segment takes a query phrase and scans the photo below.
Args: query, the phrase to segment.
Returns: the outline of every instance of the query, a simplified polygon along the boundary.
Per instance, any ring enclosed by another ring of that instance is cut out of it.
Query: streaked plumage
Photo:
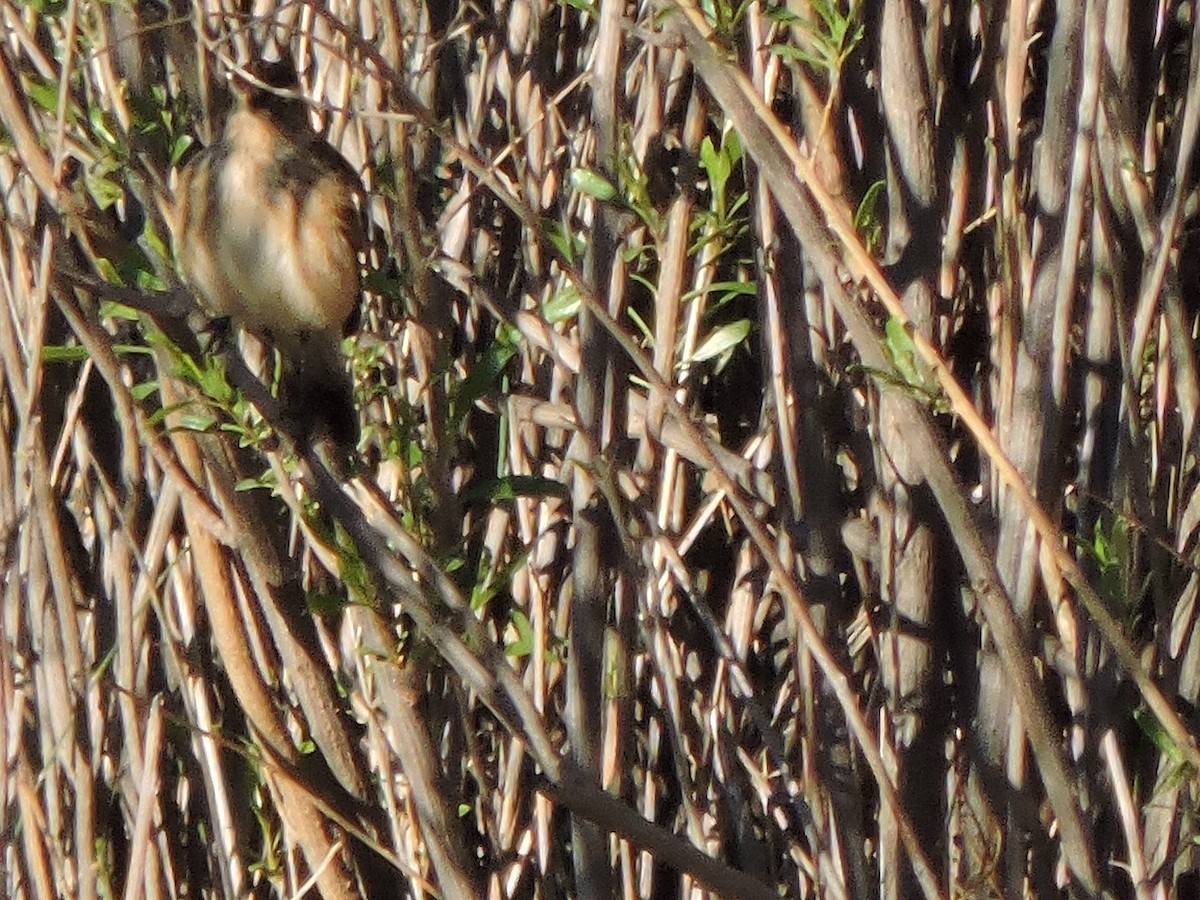
[[[346,322],[358,306],[361,288],[358,254],[363,242],[360,207],[361,182],[349,163],[308,126],[305,102],[252,86],[239,88],[239,96],[219,139],[196,155],[180,173],[172,219],[175,250],[182,273],[208,311],[272,340],[284,357],[283,401],[306,427],[329,427],[336,438],[353,440],[356,426],[349,381],[338,345]],[[262,66],[252,74],[273,87],[294,87],[296,78],[289,61]]]

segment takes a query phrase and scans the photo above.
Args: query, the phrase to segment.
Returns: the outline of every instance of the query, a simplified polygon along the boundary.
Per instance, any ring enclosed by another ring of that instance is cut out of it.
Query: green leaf
[[[495,385],[496,381],[516,352],[516,347],[497,341],[491,344],[476,360],[465,380],[457,388],[452,397],[452,421],[456,428],[464,420],[471,407]]]
[[[90,195],[100,210],[106,210],[124,197],[124,190],[122,186],[104,175],[88,172],[84,176],[85,185]]]
[[[611,626],[606,626],[604,637],[602,692],[605,699],[610,701],[619,699],[629,695],[627,673],[628,662],[623,642],[619,632]]]
[[[548,323],[554,324],[574,318],[577,314],[581,303],[581,298],[577,289],[572,285],[568,284],[555,293],[542,307],[543,316]]]
[[[636,283],[645,288],[648,294],[652,296],[657,292],[658,286],[655,282],[648,278],[635,272],[630,272],[629,277]]]
[[[787,23],[803,36],[810,47],[800,48],[785,44],[771,46],[771,51],[784,58],[796,60],[832,78],[836,78],[845,62],[861,41],[864,33],[864,27],[860,20],[858,1],[852,0],[845,4],[846,8],[843,13],[841,2],[832,3],[827,0],[810,0],[809,6],[816,16],[806,20],[788,16]]]
[[[555,497],[566,500],[570,495],[566,485],[556,480],[539,476],[510,475],[490,479],[482,480],[469,486],[462,492],[461,499],[466,503],[480,502],[493,503],[512,500],[518,497],[540,498]]]
[[[722,292],[723,298],[738,296],[756,296],[758,287],[754,280],[740,280],[738,281],[722,281],[710,283],[703,291],[689,293],[683,298],[686,300],[696,296]]]
[[[124,321],[136,322],[140,320],[140,315],[137,310],[125,304],[116,301],[108,300],[101,301],[98,312],[101,318],[112,318]]]
[[[165,292],[167,289],[167,283],[156,274],[146,269],[142,268],[137,270],[135,275],[134,282],[135,286],[145,291],[157,293]]]
[[[1151,711],[1143,707],[1139,707],[1133,711],[1133,717],[1136,724],[1146,737],[1150,739],[1163,756],[1173,764],[1180,765],[1186,762],[1180,749],[1159,720]]]
[[[1102,572],[1118,564],[1119,560],[1114,552],[1107,536],[1104,532],[1102,524],[1098,519],[1094,524],[1091,550],[1098,567]]]
[[[829,60],[812,52],[787,44],[774,44],[770,46],[771,52],[785,59],[796,61],[804,64],[815,70],[826,70],[829,66]]]
[[[354,602],[374,608],[379,604],[374,584],[369,575],[369,570],[352,538],[341,523],[334,521],[334,536],[338,554],[340,576],[349,593],[350,598]]]
[[[68,0],[25,0],[25,4],[32,8],[37,14],[52,18],[59,18],[65,13],[68,7]]]
[[[470,585],[470,591],[469,606],[472,611],[479,613],[493,598],[496,594],[498,589],[498,584],[484,583]]]
[[[546,235],[548,240],[562,258],[572,264],[580,257],[586,248],[586,242],[582,235],[571,232],[560,222],[548,219],[544,221]]]
[[[92,132],[105,144],[111,149],[119,150],[121,146],[115,127],[115,123],[110,114],[98,105],[91,105],[88,109],[88,117]]]
[[[131,394],[135,401],[142,402],[157,392],[159,388],[159,383],[156,379],[139,383],[133,385],[130,390]]]
[[[524,337],[519,328],[514,325],[506,323],[501,323],[497,328],[497,339],[501,342],[509,346],[518,347],[522,344]]]
[[[223,404],[229,404],[233,400],[234,392],[228,381],[224,367],[218,360],[214,359],[203,369],[197,370],[197,385],[206,395]]]
[[[317,617],[326,617],[336,615],[342,612],[349,604],[345,596],[339,593],[324,591],[309,591],[306,596],[306,605],[309,612]]]
[[[702,362],[719,356],[744,342],[751,332],[752,322],[748,319],[740,319],[713,330],[700,344],[693,353],[691,357],[691,362]]]
[[[235,491],[240,492],[245,492],[260,489],[269,489],[273,490],[276,485],[276,479],[274,473],[270,470],[266,470],[257,477],[250,477],[239,480],[235,485]]]
[[[59,87],[57,82],[35,76],[30,76],[26,92],[33,103],[45,111],[53,113],[57,111]]]
[[[148,419],[148,423],[152,426],[156,426],[162,423],[171,414],[180,409],[187,408],[194,402],[190,400],[186,400],[179,403],[169,405],[161,407],[153,412]]]
[[[96,266],[103,280],[111,284],[124,285],[124,281],[122,280],[116,267],[111,261],[104,257],[96,257],[95,262]]]
[[[201,432],[207,432],[211,430],[217,421],[216,417],[210,414],[196,413],[183,413],[179,416],[178,427],[182,430]]]
[[[142,235],[147,245],[160,260],[170,260],[172,257],[165,242],[157,232],[152,217],[147,216],[145,220]]]
[[[909,386],[925,389],[926,380],[919,366],[915,343],[904,323],[898,318],[894,316],[889,318],[885,326],[885,347],[898,373]]]
[[[154,353],[150,348],[143,345],[135,344],[119,343],[121,344],[114,344],[112,348],[115,354],[122,357],[129,356],[144,355],[149,356]]]
[[[629,317],[635,324],[648,344],[654,345],[654,337],[653,332],[641,315],[630,305],[626,310]]]
[[[753,297],[757,295],[758,289],[757,281],[752,280],[741,280],[737,281],[728,281],[714,282],[702,289],[696,289],[685,292],[681,298],[684,303],[700,297],[707,297],[713,294],[720,294],[715,302],[711,303],[707,309],[705,314],[710,315],[739,297]]]
[[[170,166],[173,167],[177,165],[184,155],[194,142],[194,138],[188,134],[181,134],[176,138],[171,147],[169,158]]]
[[[405,463],[410,470],[416,469],[423,465],[424,461],[424,450],[422,445],[416,441],[411,441],[406,444],[406,452],[404,456]]]
[[[700,156],[701,164],[707,174],[715,206],[721,211],[724,206],[725,187],[732,170],[732,163],[727,154],[717,150],[711,138],[706,136],[702,142],[700,149]]]
[[[531,551],[527,548],[514,556],[498,571],[492,571],[492,555],[485,550],[481,555],[478,565],[475,583],[470,585],[470,608],[478,613],[499,593],[510,586],[515,572],[526,565]]]
[[[768,8],[764,12],[765,17],[769,20],[784,25],[802,24],[803,20],[799,16],[785,7]]]
[[[77,363],[88,359],[88,352],[83,346],[47,345],[42,348],[42,360],[46,363]]]
[[[810,6],[822,19],[826,27],[829,36],[835,36],[839,29],[839,16],[837,10],[830,5],[826,0],[810,0]]]
[[[884,180],[878,180],[867,189],[855,212],[853,224],[856,231],[862,238],[869,252],[873,252],[878,246],[881,240],[882,232],[882,225],[876,213],[879,199],[886,186]]]
[[[652,248],[645,244],[639,244],[624,247],[621,251],[621,258],[626,263],[633,263],[640,260],[650,258],[652,253]]]
[[[617,196],[617,189],[603,176],[594,170],[587,168],[575,168],[570,171],[569,181],[572,188],[586,195],[594,198],[602,202],[610,201]]]
[[[737,131],[729,130],[724,133],[722,140],[722,152],[727,158],[731,167],[736,165],[742,160],[743,154],[742,146]]]
[[[529,655],[532,651],[534,638],[532,625],[525,613],[518,609],[513,609],[510,615],[510,623],[517,633],[517,638],[506,645],[504,651],[507,656],[519,658]]]

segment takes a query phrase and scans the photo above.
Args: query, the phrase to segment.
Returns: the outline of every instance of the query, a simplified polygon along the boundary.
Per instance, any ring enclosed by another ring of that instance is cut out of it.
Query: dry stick
[[[374,701],[395,729],[396,744],[394,748],[411,791],[423,832],[422,838],[433,864],[442,896],[448,900],[472,900],[486,893],[480,872],[463,838],[462,829],[454,817],[454,807],[446,801],[446,782],[441,771],[436,743],[431,736],[424,712],[417,700],[422,689],[422,675],[412,666],[399,665],[392,657],[378,657],[364,652],[367,647],[387,647],[395,641],[394,630],[378,611],[361,606],[351,606],[345,613],[359,637],[360,653],[365,653],[362,663],[374,682]]]
[[[282,758],[269,746],[259,743],[250,743],[197,723],[189,716],[179,713],[164,713],[165,721],[187,732],[193,736],[210,742],[224,752],[240,757],[249,764],[260,768],[274,778],[288,783],[305,794],[314,807],[332,822],[373,851],[405,877],[409,878],[421,889],[431,893],[435,892],[435,887],[398,857],[394,851],[380,843],[376,836],[363,827],[362,823],[347,816],[345,811],[313,789],[308,774],[296,765]],[[131,696],[142,714],[149,716],[152,707],[144,699]],[[113,687],[119,692],[129,695],[118,686]]]
[[[686,848],[681,852],[676,848],[667,847],[662,853],[662,857],[680,865],[683,870],[693,872],[704,881],[708,882],[732,895],[759,896],[766,898],[771,895],[763,885],[752,880],[747,876],[738,876],[719,863],[705,858],[693,848]],[[662,839],[667,835],[658,828],[648,826],[659,839],[648,846],[661,845]],[[631,834],[644,833],[644,828],[639,828],[635,822],[634,826],[617,830],[627,830]],[[85,335],[87,330],[81,316],[74,325],[83,326],[82,330]],[[11,85],[8,79],[0,78],[0,88]],[[288,786],[291,782],[284,782],[281,789],[294,792],[292,787]],[[43,183],[43,190],[49,192],[50,181],[46,179]],[[74,312],[69,303],[63,305],[67,307],[68,318]],[[193,487],[188,481],[184,478],[184,484]]]
[[[1127,364],[1135,371],[1139,366],[1152,322],[1178,231],[1183,200],[1187,192],[1189,171],[1200,130],[1200,17],[1194,17],[1193,30],[1183,117],[1173,176],[1167,185],[1167,198],[1159,224],[1152,269],[1148,277],[1144,277],[1140,288],[1132,340]]]
[[[1074,871],[1084,886],[1093,891],[1098,879],[1090,848],[1077,806],[1074,787],[1060,753],[1051,719],[1037,690],[1038,681],[1009,601],[1000,583],[963,491],[947,462],[939,439],[924,409],[912,402],[914,439],[923,446],[922,467],[956,540],[1005,668],[1012,678],[1014,691],[1049,797],[1059,819],[1064,848]],[[690,51],[693,61],[738,128],[748,148],[762,168],[794,228],[811,233],[815,226],[806,199],[810,192],[826,214],[828,224],[893,315],[903,321],[914,342],[940,364],[939,375],[948,393],[957,392],[953,411],[981,426],[987,445],[1003,458],[994,438],[929,342],[911,328],[899,299],[857,237],[847,215],[824,190],[810,164],[740,71],[723,63],[715,49],[702,14],[692,6],[674,0],[683,15],[677,26]],[[835,273],[829,272],[822,278],[863,360],[874,367],[883,339],[858,301],[841,289]],[[1008,478],[1025,501],[1034,504],[1022,480],[1007,461]],[[829,262],[823,241],[812,239],[804,243]],[[1040,512],[1049,530],[1043,534],[1057,534],[1044,512]],[[1070,559],[1055,543],[1058,552]]]
[[[571,760],[562,757],[517,673],[489,636],[455,586],[418,543],[392,518],[389,504],[368,484],[360,482],[374,501],[374,514],[351,504],[332,474],[307,446],[297,442],[278,419],[278,408],[261,396],[254,402],[283,443],[285,453],[294,453],[304,461],[306,478],[321,505],[344,526],[363,555],[404,600],[405,609],[423,634],[510,731],[520,737],[548,780],[545,790],[564,807],[641,846],[663,862],[691,876],[723,896],[767,900],[775,895],[764,883],[713,858],[654,823],[645,820],[595,785],[593,778]],[[439,614],[424,590],[400,564],[385,541],[390,541],[418,572],[422,584],[435,591],[444,608]],[[321,808],[334,821],[361,837],[362,833],[326,803]],[[230,369],[238,387],[249,395],[250,376],[235,365]],[[460,635],[465,634],[478,651],[470,649]],[[268,745],[262,751],[275,756]],[[124,293],[126,301],[136,298]]]
[[[961,419],[991,461],[1004,484],[1014,492],[1045,545],[1051,549],[1056,564],[1116,654],[1123,668],[1133,677],[1146,702],[1192,766],[1200,769],[1200,755],[1194,739],[1164,695],[1142,666],[1137,653],[1094,589],[1089,585],[1081,568],[1065,547],[1064,538],[1003,451],[997,439],[935,347],[920,334],[914,332],[897,295],[880,268],[861,243],[846,212],[824,189],[812,166],[761,99],[735,76],[740,101],[770,130],[770,138],[794,168],[796,178],[790,180],[787,190],[807,189],[826,218],[826,224],[846,252],[846,262],[855,276],[867,282],[891,316],[903,323],[923,361],[933,370],[950,404],[952,413]],[[728,111],[736,119],[744,114],[736,106]]]
[[[878,784],[881,800],[895,815],[901,838],[926,897],[942,896],[934,873],[904,812],[878,749],[878,740],[858,705],[858,695],[821,636],[811,617],[801,591],[775,548],[774,542],[731,476],[719,463],[711,442],[690,420],[687,413],[673,396],[669,386],[637,346],[598,303],[592,308],[598,320],[607,328],[654,389],[666,398],[666,408],[680,424],[686,438],[695,442],[701,464],[714,475],[719,490],[723,491],[764,559],[778,588],[796,619],[806,645],[834,692]],[[594,298],[581,292],[588,304],[594,304]]]
[[[603,649],[609,587],[605,576],[603,515],[600,504],[592,502],[598,491],[592,478],[575,477],[572,490],[575,540],[571,552],[571,590],[567,618],[567,643],[570,649],[565,662],[565,705],[563,716],[571,757],[599,783],[603,743]],[[585,309],[581,309],[576,325],[580,341],[581,363],[574,387],[579,426],[575,448],[584,471],[600,463],[599,450],[616,414],[614,407],[620,395],[616,364],[609,354],[605,335]],[[617,152],[617,84],[624,0],[599,0],[593,49],[590,121],[595,161],[602,171],[611,171]],[[570,821],[571,853],[577,893],[581,900],[597,900],[613,893],[614,883],[608,857],[608,839],[594,824],[576,815]],[[621,279],[610,275],[622,271],[618,257],[619,227],[611,204],[595,208],[592,240],[583,262],[595,290],[609,295],[608,303],[621,303]]]
[[[143,881],[146,870],[146,861],[151,845],[151,830],[154,812],[161,787],[159,772],[161,757],[163,729],[162,694],[153,697],[147,718],[143,757],[148,763],[141,768],[141,776],[137,795],[138,801],[131,829],[131,844],[133,849],[125,882],[126,887],[124,897],[131,900],[141,895],[147,888]]]
[[[296,762],[296,754],[284,723],[274,707],[273,699],[252,658],[244,622],[234,600],[227,556],[219,547],[216,540],[199,529],[186,501],[183,510],[192,553],[200,578],[204,607],[212,623],[211,632],[239,705],[247,712],[254,741],[266,758]],[[319,860],[325,856],[332,841],[312,812],[312,804],[297,787],[287,782],[274,782],[280,814],[292,829],[310,868],[315,869]],[[209,468],[193,435],[180,432],[175,437],[181,464],[199,475]],[[331,896],[342,896],[334,872],[324,877],[323,889]],[[168,381],[163,383],[164,400],[168,402],[174,391]]]
[[[34,125],[19,89],[19,80],[9,55],[6,42],[0,42],[0,119],[6,127],[21,163],[48,202],[53,202],[57,194],[57,184],[53,166],[43,150],[38,136],[39,130]]]
[[[33,533],[41,535],[41,554],[48,577],[55,617],[44,622],[56,622],[55,634],[46,636],[45,656],[60,658],[46,666],[51,678],[49,721],[42,725],[54,733],[54,741],[59,744],[58,763],[66,780],[73,789],[73,796],[64,805],[64,812],[72,813],[74,828],[70,836],[76,841],[87,840],[86,847],[91,848],[95,835],[94,813],[96,785],[82,747],[72,746],[75,730],[86,733],[91,717],[82,711],[90,708],[91,685],[86,677],[74,596],[57,509],[49,485],[47,456],[40,427],[35,427],[32,436],[30,473],[33,483],[30,518]],[[90,854],[77,847],[75,856],[80,888],[78,896],[87,900],[93,896],[97,870]]]
[[[40,781],[40,776],[35,776],[28,758],[28,752],[23,746],[16,760],[15,786],[10,792],[16,796],[16,812],[22,825],[20,830],[26,866],[21,866],[19,860],[13,860],[13,870],[20,873],[23,881],[31,886],[33,896],[49,897],[55,896],[61,883],[51,886],[53,880],[50,848],[45,806],[35,789],[35,778]]]
[[[1105,761],[1115,797],[1116,806],[1128,852],[1128,873],[1133,884],[1137,900],[1151,900],[1153,886],[1148,873],[1141,831],[1141,819],[1139,811],[1130,790],[1130,782],[1124,766],[1117,737],[1112,729],[1106,729],[1100,741],[1100,755]]]

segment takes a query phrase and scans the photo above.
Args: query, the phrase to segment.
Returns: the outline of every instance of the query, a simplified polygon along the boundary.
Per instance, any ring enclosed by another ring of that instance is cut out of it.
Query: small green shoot
[[[876,253],[882,246],[883,225],[877,213],[878,201],[886,186],[884,180],[878,180],[867,189],[855,212],[853,225],[856,231],[860,236],[868,252],[872,254]]]
[[[949,405],[936,379],[926,369],[920,359],[913,339],[906,324],[896,317],[892,317],[886,322],[883,349],[893,368],[889,370],[881,370],[866,366],[856,365],[848,368],[864,372],[883,384],[905,389],[915,398],[927,405],[935,413],[949,413]]]
[[[516,353],[518,347],[504,339],[504,334],[498,334],[497,339],[487,346],[476,359],[467,377],[451,392],[450,401],[451,410],[450,417],[451,427],[456,430],[464,423],[468,414],[475,403],[496,387],[505,369]]]
[[[1138,589],[1131,581],[1131,564],[1133,557],[1133,547],[1131,539],[1132,523],[1128,517],[1118,514],[1113,519],[1111,527],[1106,532],[1100,519],[1095,522],[1090,542],[1085,542],[1081,549],[1095,562],[1100,578],[1099,590],[1110,609],[1121,617],[1127,628],[1133,629],[1137,624],[1143,599],[1150,587],[1154,573],[1147,573]]]
[[[587,248],[587,241],[581,233],[570,231],[563,223],[547,218],[543,223],[545,235],[558,254],[570,264],[574,265],[583,255]]]
[[[464,503],[485,503],[489,505],[522,497],[536,499],[555,497],[566,500],[569,496],[569,490],[562,482],[545,477],[529,475],[508,475],[474,483],[463,490],[461,498]]]
[[[370,570],[349,533],[345,529],[340,522],[334,521],[334,542],[337,550],[340,578],[347,589],[350,602],[373,608],[378,608],[379,602],[378,593],[371,577]]]
[[[581,303],[581,297],[576,287],[568,283],[561,287],[542,307],[542,316],[548,324],[555,324],[573,319],[578,313]]]
[[[47,345],[42,348],[41,354],[43,362],[50,364],[72,364],[82,362],[87,359],[89,354],[84,347],[76,345]]]
[[[729,354],[737,347],[743,344],[751,332],[753,323],[748,319],[740,319],[713,329],[700,343],[691,355],[689,363],[702,362]]]
[[[802,36],[804,45],[776,44],[770,49],[783,58],[798,61],[834,80],[840,77],[841,68],[860,43],[865,33],[865,27],[861,20],[861,5],[859,0],[850,0],[843,6],[841,0],[810,0],[809,6],[816,17],[806,20],[796,15],[785,6],[776,7],[767,11],[767,17],[798,32]]]
[[[514,658],[522,658],[532,653],[534,642],[533,627],[528,617],[520,609],[513,609],[510,614],[509,627],[506,631],[506,639],[508,634],[515,633],[515,637],[506,641],[504,648],[505,655]]]
[[[1165,785],[1176,785],[1193,778],[1195,773],[1181,750],[1155,715],[1143,706],[1133,711],[1133,718],[1136,725],[1158,750],[1167,764],[1168,773],[1161,783]]]
[[[569,182],[572,188],[601,202],[612,201],[617,195],[617,189],[603,176],[594,170],[587,168],[575,168],[570,171]]]

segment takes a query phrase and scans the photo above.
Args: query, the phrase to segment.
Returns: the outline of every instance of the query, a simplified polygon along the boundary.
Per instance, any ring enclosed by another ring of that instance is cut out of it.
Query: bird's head
[[[232,86],[240,104],[253,111],[267,115],[285,125],[307,128],[308,105],[302,93],[299,75],[294,59],[289,50],[283,50],[278,60],[255,59],[243,68],[232,72]]]

